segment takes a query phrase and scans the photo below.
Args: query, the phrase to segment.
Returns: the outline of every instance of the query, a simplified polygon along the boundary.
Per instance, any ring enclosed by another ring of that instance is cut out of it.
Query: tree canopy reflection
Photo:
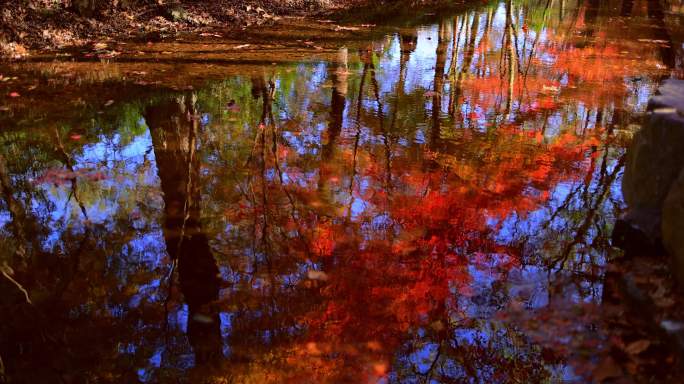
[[[621,136],[642,110],[658,76],[674,67],[670,52],[652,51],[635,61],[631,57],[642,37],[663,31],[647,29],[626,40],[594,1],[569,4],[562,1],[507,1],[444,19],[433,25],[403,28],[358,50],[341,47],[334,62],[262,67],[194,91],[162,92],[125,104],[115,114],[82,120],[79,126],[57,120],[40,123],[33,131],[3,130],[0,169],[3,263],[30,294],[30,305],[11,283],[2,279],[3,299],[0,352],[8,373],[21,382],[59,379],[65,382],[176,382],[180,376],[191,382],[494,382],[541,381],[568,376],[569,355],[531,337],[524,327],[495,316],[513,303],[535,312],[565,295],[575,302],[600,302],[600,277],[612,251],[607,241],[612,221],[623,207],[617,188],[625,146]],[[566,291],[557,289],[553,281],[569,275],[577,277]],[[625,1],[623,11],[634,12]]]

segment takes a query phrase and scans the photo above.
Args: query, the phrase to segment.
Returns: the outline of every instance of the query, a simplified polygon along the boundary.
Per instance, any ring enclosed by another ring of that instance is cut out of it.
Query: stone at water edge
[[[663,243],[668,252],[673,258],[674,273],[681,285],[684,286],[684,170],[682,170],[678,178],[673,184],[664,203],[662,219],[662,233]]]
[[[625,218],[629,225],[646,236],[651,244],[656,245],[661,241],[661,216],[663,205],[673,183],[679,175],[684,166],[684,80],[667,80],[659,89],[658,94],[649,101],[649,115],[643,128],[637,132],[628,151],[622,185],[623,194],[630,211]]]
[[[676,110],[681,114],[684,114],[684,80],[668,79],[658,88],[658,94],[654,96],[649,100],[648,109],[651,110],[656,110],[660,108],[668,108]]]
[[[677,177],[670,187],[662,208],[662,222],[661,231],[663,244],[672,258],[674,273],[680,284],[684,288],[684,164],[680,164],[680,171]],[[678,128],[677,132],[671,139],[676,142],[672,144],[678,147],[680,152],[676,154],[677,158],[684,157],[684,153],[681,149],[684,145],[684,81],[680,80],[669,79],[660,87],[658,96],[653,97],[649,104],[649,108],[656,111],[660,109],[663,116],[673,128]]]

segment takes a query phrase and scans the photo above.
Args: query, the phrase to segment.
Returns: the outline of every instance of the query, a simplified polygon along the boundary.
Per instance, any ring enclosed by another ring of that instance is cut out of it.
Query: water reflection
[[[165,207],[164,234],[166,250],[173,264],[177,269],[180,290],[188,306],[187,334],[195,356],[195,364],[199,366],[222,356],[222,346],[218,312],[210,308],[210,304],[219,299],[219,271],[211,251],[207,235],[202,231],[200,202],[201,198],[199,179],[200,162],[197,152],[201,122],[195,105],[197,101],[194,96],[182,97],[168,99],[147,107],[143,115],[151,133],[153,149]]]
[[[0,164],[3,265],[29,293],[32,305],[8,279],[2,281],[1,353],[8,375],[18,382],[177,382],[537,382],[580,377],[577,349],[600,351],[603,334],[579,320],[570,327],[563,308],[601,303],[603,269],[614,252],[607,239],[623,204],[619,187],[626,141],[659,77],[681,73],[681,59],[666,41],[660,2],[647,1],[647,14],[631,2],[568,2],[562,1],[498,3],[358,44],[342,42],[330,61],[248,68],[245,73],[180,92],[156,87],[99,112],[86,109],[78,118],[16,119],[13,127],[3,131]],[[626,29],[628,17],[638,26],[659,18],[658,27]],[[81,87],[118,86],[92,79]],[[550,318],[543,327],[528,319]],[[612,15],[611,6],[620,6],[622,17]],[[590,338],[575,334],[590,328]]]

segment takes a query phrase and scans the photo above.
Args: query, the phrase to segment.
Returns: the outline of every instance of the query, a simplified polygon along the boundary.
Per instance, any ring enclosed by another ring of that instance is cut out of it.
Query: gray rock
[[[662,217],[662,238],[663,244],[673,260],[674,272],[680,283],[684,283],[684,170],[682,170],[678,178],[673,184],[664,203]]]
[[[659,89],[659,94],[653,97],[649,104],[650,113],[644,127],[636,134],[628,152],[622,186],[624,196],[630,210],[628,219],[631,225],[646,234],[652,242],[658,243],[660,235],[660,213],[671,187],[684,167],[684,81],[668,80]]]
[[[649,101],[648,109],[652,111],[660,109],[675,109],[680,116],[684,116],[684,80],[668,79],[658,88],[658,94],[652,97]]]

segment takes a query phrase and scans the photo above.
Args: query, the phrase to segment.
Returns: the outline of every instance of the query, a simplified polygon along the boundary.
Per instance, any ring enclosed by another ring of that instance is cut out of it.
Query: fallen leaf
[[[654,301],[655,305],[662,308],[666,308],[671,307],[676,303],[674,299],[670,298],[664,298],[660,299],[657,299]]]
[[[326,281],[328,280],[328,276],[325,272],[321,271],[310,270],[307,274],[308,278],[312,280]]]
[[[638,39],[639,42],[651,43],[658,44],[667,44],[670,42],[666,40],[651,39],[647,39],[643,38],[642,39]]]
[[[114,104],[114,100],[107,100],[109,101],[105,102],[104,106],[107,107],[112,106],[110,105]]]
[[[70,134],[70,139],[74,140],[77,141],[75,140],[80,140],[82,137],[82,135],[78,134],[72,134],[71,136]]]
[[[9,97],[15,98],[20,97],[20,94],[17,92],[11,92],[10,94],[9,92]]]
[[[356,31],[362,29],[358,27],[336,26],[335,28],[336,31],[344,30],[345,31]]]
[[[645,351],[650,345],[650,341],[646,339],[643,339],[630,343],[625,349],[626,352],[632,355],[637,355]]]
[[[117,51],[111,51],[106,53],[100,54],[97,56],[100,58],[112,58],[120,55],[121,53]]]

